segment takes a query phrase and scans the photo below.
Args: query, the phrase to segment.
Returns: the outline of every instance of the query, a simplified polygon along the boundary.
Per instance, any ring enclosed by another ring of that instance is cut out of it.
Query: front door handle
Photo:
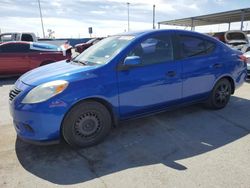
[[[176,72],[174,71],[169,71],[165,74],[169,77],[174,77],[176,74]]]

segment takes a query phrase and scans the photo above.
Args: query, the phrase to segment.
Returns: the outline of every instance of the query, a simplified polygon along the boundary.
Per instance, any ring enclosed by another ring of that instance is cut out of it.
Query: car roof
[[[221,42],[217,40],[213,37],[207,34],[200,33],[195,31],[186,30],[178,29],[156,29],[154,31],[153,29],[149,30],[137,31],[121,33],[113,36],[135,36],[135,38],[144,37],[142,36],[154,34],[168,33],[172,32],[185,35],[185,34],[190,35],[191,35],[204,38],[205,39],[212,41],[216,43],[220,43]]]
[[[115,35],[113,36],[126,36],[128,35],[137,36],[135,37],[147,34],[154,34],[168,32],[176,32],[185,34],[185,33],[187,34],[200,35],[209,37],[210,36],[202,33],[201,33],[193,31],[178,29],[154,29],[156,30],[151,29],[151,30],[135,31],[130,32],[126,32]]]
[[[1,33],[0,36],[6,35],[19,34],[21,33],[15,32],[11,33]]]

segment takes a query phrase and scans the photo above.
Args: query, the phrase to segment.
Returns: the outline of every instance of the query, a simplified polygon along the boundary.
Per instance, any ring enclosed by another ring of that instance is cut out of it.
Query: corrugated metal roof
[[[199,16],[192,17],[165,21],[158,22],[158,24],[169,25],[183,26],[187,26],[187,27],[208,25],[217,24],[227,23],[234,22],[241,22],[242,18],[242,15],[244,15],[244,21],[249,21],[250,19],[250,8],[246,8],[244,9],[234,10],[230,11],[217,13]]]

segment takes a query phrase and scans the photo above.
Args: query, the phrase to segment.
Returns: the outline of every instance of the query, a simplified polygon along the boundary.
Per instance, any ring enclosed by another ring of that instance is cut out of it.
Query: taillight
[[[246,63],[247,63],[247,57],[246,57],[243,55],[239,55],[240,60]]]

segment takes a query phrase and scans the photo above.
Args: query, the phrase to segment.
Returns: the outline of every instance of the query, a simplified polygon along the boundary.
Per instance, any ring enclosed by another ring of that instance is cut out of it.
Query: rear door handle
[[[169,71],[165,74],[169,77],[174,77],[176,74],[176,72],[174,71]]]
[[[219,63],[217,63],[213,65],[213,68],[221,68],[223,65]]]

